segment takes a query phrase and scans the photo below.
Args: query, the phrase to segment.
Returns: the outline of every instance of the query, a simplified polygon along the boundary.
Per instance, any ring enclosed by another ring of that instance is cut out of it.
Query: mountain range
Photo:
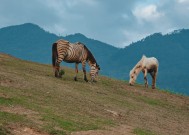
[[[189,30],[187,29],[175,30],[174,32],[164,35],[160,33],[157,33],[150,35],[143,39],[129,45],[124,48],[117,48],[113,46],[103,42],[89,38],[79,33],[74,34],[63,37],[64,36],[58,36],[47,31],[35,24],[29,23],[18,25],[5,27],[0,29],[0,52],[6,53],[25,60],[48,64],[52,63],[51,62],[51,50],[52,44],[57,40],[62,38],[71,42],[81,42],[85,44],[91,51],[94,55],[97,61],[101,68],[100,74],[118,79],[125,80],[129,80],[129,72],[141,58],[143,54],[149,57],[156,57],[159,61],[159,68],[157,81],[157,85],[159,88],[169,90],[178,93],[189,95],[189,86],[187,82],[189,81],[189,74],[187,70],[189,66]],[[139,83],[143,83],[143,78],[142,74],[140,74],[137,81]],[[62,65],[67,66],[75,66],[70,64],[62,63]]]

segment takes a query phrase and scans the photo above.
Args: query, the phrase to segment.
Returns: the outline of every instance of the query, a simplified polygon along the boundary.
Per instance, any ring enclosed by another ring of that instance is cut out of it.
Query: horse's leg
[[[145,86],[145,87],[149,88],[148,87],[147,74],[147,70],[146,67],[143,71],[144,76]]]
[[[152,78],[152,89],[155,89],[156,77],[156,73],[155,72],[151,72],[150,74]]]
[[[82,63],[82,67],[84,75],[84,79],[87,83],[88,81],[86,74],[86,68],[85,70],[86,61],[83,61]]]
[[[77,81],[78,68],[78,63],[75,63],[75,75],[74,80]]]
[[[154,73],[154,90],[156,87],[156,83],[157,73],[157,69]]]

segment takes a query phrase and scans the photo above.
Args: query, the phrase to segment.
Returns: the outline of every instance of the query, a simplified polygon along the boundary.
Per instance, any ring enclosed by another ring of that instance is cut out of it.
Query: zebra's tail
[[[52,64],[54,68],[56,65],[56,59],[58,58],[57,47],[57,43],[53,43],[52,48]]]

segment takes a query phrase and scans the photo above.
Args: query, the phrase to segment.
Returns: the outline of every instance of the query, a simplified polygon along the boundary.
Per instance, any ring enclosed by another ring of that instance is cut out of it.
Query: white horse
[[[141,59],[134,67],[130,72],[130,78],[129,83],[130,85],[134,85],[135,82],[139,73],[141,72],[139,71],[142,71],[144,75],[145,87],[148,87],[147,74],[147,73],[151,73],[150,74],[152,78],[152,89],[155,89],[156,87],[156,80],[158,69],[159,64],[157,59],[154,57],[147,58],[144,54]]]

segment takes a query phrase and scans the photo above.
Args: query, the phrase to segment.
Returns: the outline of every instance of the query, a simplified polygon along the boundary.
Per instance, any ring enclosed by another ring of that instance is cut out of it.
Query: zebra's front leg
[[[91,78],[91,82],[96,82],[95,78],[96,76],[96,69],[94,65],[91,66],[90,74]]]
[[[82,67],[84,75],[84,79],[87,83],[88,81],[86,74],[86,68],[85,70],[86,61],[82,62]]]
[[[77,81],[78,68],[78,63],[75,63],[75,75],[74,80]]]
[[[59,75],[59,70],[56,66],[55,69],[55,77],[57,77],[58,79]]]

